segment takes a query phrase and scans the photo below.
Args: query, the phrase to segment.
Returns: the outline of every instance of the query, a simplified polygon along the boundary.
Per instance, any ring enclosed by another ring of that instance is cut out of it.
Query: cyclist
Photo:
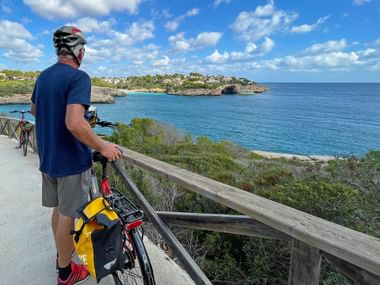
[[[90,77],[83,71],[79,70],[85,51],[86,40],[83,34],[78,28],[71,26],[63,26],[54,32],[53,41],[57,57],[57,62],[43,71],[37,79],[31,99],[31,113],[35,116],[37,145],[40,161],[40,170],[42,174],[42,206],[53,207],[51,224],[57,252],[58,275],[57,280],[57,285],[70,285],[79,283],[88,278],[89,274],[83,265],[76,264],[70,260],[74,248],[71,234],[74,224],[74,220],[77,216],[76,209],[88,201],[88,193],[90,186],[91,148],[99,151],[108,159],[113,161],[121,158],[121,152],[115,144],[106,143],[95,134],[85,118],[90,103],[91,83]]]

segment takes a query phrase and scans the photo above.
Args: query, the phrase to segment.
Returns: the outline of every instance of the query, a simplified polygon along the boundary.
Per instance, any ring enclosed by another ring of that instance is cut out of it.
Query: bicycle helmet
[[[75,27],[71,26],[64,26],[55,31],[53,37],[53,41],[56,51],[57,56],[62,48],[67,49],[74,57],[79,65],[80,65],[79,55],[80,51],[87,42],[81,30]]]

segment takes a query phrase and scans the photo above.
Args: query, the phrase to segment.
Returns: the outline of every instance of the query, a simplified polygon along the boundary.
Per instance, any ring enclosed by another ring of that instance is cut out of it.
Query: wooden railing
[[[360,284],[376,285],[380,284],[380,239],[361,233],[284,205],[247,192],[242,190],[213,180],[127,149],[123,148],[124,159],[129,163],[152,173],[166,178],[188,189],[243,214],[238,216],[230,215],[158,212],[158,215],[171,225],[253,236],[271,239],[279,239],[291,242],[292,250],[288,284],[293,285],[318,285],[319,283],[322,257],[327,262],[334,265],[337,270]]]
[[[180,260],[190,265],[184,267],[198,284],[206,284],[210,283],[182,250],[180,246],[171,240],[172,234],[165,225],[161,225],[161,219],[172,225],[272,239],[278,239],[290,242],[292,246],[288,285],[318,285],[319,283],[322,259],[359,284],[380,285],[380,239],[375,238],[278,203],[202,176],[127,149],[122,147],[126,162],[157,175],[164,177],[190,190],[243,214],[243,215],[199,214],[189,213],[155,212],[148,203],[143,208],[151,222],[156,226],[169,246],[174,246],[174,255],[181,256]],[[116,172],[122,177],[128,188],[135,187],[132,181],[125,181],[128,179],[120,168],[116,167]],[[0,117],[0,129],[2,134],[6,126],[4,122],[11,119]],[[143,203],[147,203],[144,197],[138,197]],[[11,137],[8,129],[7,134]]]

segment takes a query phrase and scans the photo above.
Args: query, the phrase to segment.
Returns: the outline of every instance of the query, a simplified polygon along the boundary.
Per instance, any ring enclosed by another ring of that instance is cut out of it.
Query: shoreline
[[[265,151],[259,150],[252,150],[251,152],[264,157],[267,158],[272,159],[281,158],[297,160],[302,161],[315,162],[319,162],[326,163],[329,161],[334,160],[339,158],[339,157],[323,155],[301,155],[288,153],[272,152]]]

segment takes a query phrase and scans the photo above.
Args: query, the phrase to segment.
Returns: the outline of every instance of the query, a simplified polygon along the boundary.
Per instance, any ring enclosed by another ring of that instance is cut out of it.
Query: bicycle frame
[[[113,194],[112,189],[109,182],[108,174],[107,170],[108,170],[107,166],[108,162],[103,159],[103,157],[96,157],[98,153],[94,153],[94,161],[100,161],[101,165],[102,165],[102,169],[101,174],[102,172],[101,184],[100,191],[102,196],[106,198],[106,197],[111,195]],[[129,231],[135,228],[142,226],[143,223],[142,218],[143,217],[142,212],[139,210],[137,210],[141,212],[141,217],[129,222],[122,221],[128,234],[129,234]],[[130,214],[134,214],[132,211]]]

